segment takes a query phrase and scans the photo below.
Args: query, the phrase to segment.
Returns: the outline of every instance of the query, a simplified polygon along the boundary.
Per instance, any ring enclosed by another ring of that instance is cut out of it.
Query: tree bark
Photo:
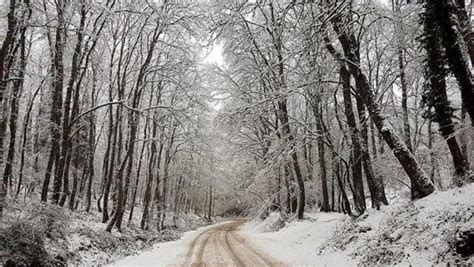
[[[458,9],[453,0],[427,0],[425,3],[425,16],[431,16],[440,29],[437,35],[441,37],[446,51],[447,58],[451,69],[459,84],[463,106],[469,114],[471,119],[471,124],[474,126],[474,96],[474,92],[473,75],[470,68],[470,63],[469,50],[464,39],[462,32],[463,27],[462,26],[457,15]]]
[[[42,190],[42,201],[46,202],[50,180],[52,173],[53,165],[56,169],[54,174],[52,204],[58,204],[60,198],[60,194],[62,183],[62,178],[57,171],[60,152],[61,129],[62,107],[63,96],[64,66],[63,60],[64,44],[66,40],[65,33],[66,28],[64,15],[65,7],[65,2],[61,1],[56,3],[56,8],[58,23],[55,33],[55,40],[52,58],[53,79],[52,90],[52,103],[50,116],[51,126],[51,147]]]
[[[157,129],[157,124],[152,121],[152,140],[150,144],[150,153],[148,161],[148,169],[143,203],[143,212],[141,220],[141,226],[140,224],[141,229],[147,229],[148,219],[150,208],[151,197],[152,187],[154,179],[154,171],[160,171],[155,168],[156,160],[155,160],[157,149],[156,143]]]
[[[317,144],[318,152],[318,160],[320,173],[321,187],[322,195],[323,197],[321,205],[321,211],[326,212],[330,212],[329,198],[327,182],[327,174],[325,154],[324,136],[325,134],[323,129],[322,120],[322,115],[320,111],[320,106],[321,98],[318,91],[313,96],[312,110],[316,121],[316,129],[318,136]]]
[[[446,141],[452,156],[455,172],[454,182],[457,186],[461,186],[468,178],[471,174],[468,160],[464,156],[458,143],[455,136],[455,132],[454,123],[452,119],[454,110],[450,106],[447,94],[447,87],[445,79],[447,74],[444,66],[446,60],[438,30],[437,13],[431,9],[429,4],[427,4],[423,19],[424,25],[424,38],[423,43],[427,53],[427,79],[429,83],[429,90],[424,94],[423,99],[424,103],[434,108],[434,114],[428,114],[434,122],[438,122],[439,130]],[[450,57],[449,53],[447,56]]]
[[[331,54],[342,64],[346,66],[353,77],[361,86],[358,90],[361,97],[369,112],[372,119],[385,141],[392,151],[404,169],[411,182],[411,195],[412,199],[416,199],[424,197],[430,194],[435,190],[430,180],[413,155],[395,131],[389,124],[386,119],[382,114],[376,99],[372,88],[367,78],[360,67],[356,49],[357,45],[356,39],[353,35],[349,35],[342,26],[340,15],[333,17],[332,22],[334,29],[338,35],[339,40],[343,48],[345,58],[332,48],[330,50]],[[326,36],[326,42],[330,44],[329,40]]]
[[[367,181],[371,197],[372,204],[372,208],[380,209],[381,205],[388,205],[388,201],[386,197],[385,190],[383,182],[382,177],[376,175],[373,169],[369,152],[368,143],[368,130],[366,126],[367,121],[365,115],[365,107],[360,99],[357,99],[357,104],[360,124],[362,128],[360,132],[361,139],[361,147],[363,166]]]
[[[395,14],[395,32],[398,44],[397,45],[397,52],[399,73],[401,92],[402,90],[402,100],[401,98],[402,110],[403,124],[405,144],[412,153],[414,152],[411,139],[411,135],[409,119],[408,100],[406,74],[405,69],[403,45],[404,45],[403,38],[404,31],[403,26],[401,19],[401,15],[400,4],[398,0],[392,0],[392,8]]]
[[[19,108],[19,102],[23,87],[27,63],[26,46],[26,32],[27,26],[23,24],[20,27],[19,41],[16,46],[20,49],[19,61],[17,64],[19,65],[17,75],[17,79],[13,82],[12,91],[12,99],[10,103],[10,117],[9,124],[10,134],[10,138],[7,155],[5,163],[4,176],[4,182],[12,184],[12,176],[13,164],[15,156],[15,152],[17,129],[17,124]],[[30,17],[32,12],[30,6],[29,1],[25,1],[27,8],[27,21]],[[1,161],[1,155],[0,158]]]
[[[351,167],[352,171],[352,178],[354,186],[354,202],[356,210],[359,214],[363,214],[366,209],[366,205],[364,187],[362,175],[362,149],[359,130],[357,126],[355,116],[353,110],[353,106],[351,96],[350,74],[345,66],[340,66],[340,75],[342,83],[344,103],[344,107],[348,125],[350,130],[352,143],[352,153],[351,155],[352,163]]]

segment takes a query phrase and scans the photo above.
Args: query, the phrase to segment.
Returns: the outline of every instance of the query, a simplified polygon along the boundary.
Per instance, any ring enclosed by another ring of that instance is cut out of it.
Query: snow
[[[373,210],[368,210],[366,214],[356,219],[350,218],[338,225],[334,235],[325,246],[324,250],[331,251],[335,249],[345,251],[349,255],[356,258],[358,263],[363,265],[372,264],[382,265],[421,266],[437,264],[457,263],[463,260],[453,252],[453,244],[457,230],[467,225],[474,226],[474,183],[461,188],[455,188],[444,192],[438,191],[426,197],[414,202],[399,198],[392,201],[389,206],[383,207],[381,211]],[[472,262],[472,258],[466,263]]]
[[[127,257],[108,266],[170,266],[182,264],[182,262],[192,241],[202,232],[217,225],[216,224],[198,228],[198,229],[186,232],[181,239],[174,241],[163,243],[159,243],[153,246],[151,250],[143,252],[139,254]]]
[[[290,266],[336,266],[377,265],[420,266],[443,265],[454,263],[469,264],[474,263],[474,257],[467,259],[461,259],[454,252],[453,243],[458,229],[474,227],[474,183],[461,188],[456,188],[445,191],[438,191],[422,199],[412,202],[404,195],[391,200],[390,205],[378,210],[369,209],[365,214],[357,218],[350,217],[339,213],[306,213],[304,220],[288,219],[278,213],[271,213],[265,220],[252,220],[240,228],[240,234],[250,241],[255,248]],[[216,225],[212,225],[188,232],[180,240],[155,245],[153,249],[135,256],[126,257],[112,266],[176,266],[182,263],[191,242],[202,232]]]
[[[327,240],[331,238],[336,229],[336,226],[344,220],[347,216],[339,213],[314,213],[306,214],[307,219],[299,221],[292,221],[286,226],[276,232],[267,232],[268,228],[269,222],[274,222],[280,214],[272,213],[266,220],[259,222],[251,222],[242,231],[252,238],[257,246],[264,251],[275,258],[284,262],[291,266],[341,266],[356,265],[356,262],[343,252],[337,250],[320,256],[319,249]]]
[[[27,201],[10,202],[8,213],[0,223],[0,240],[10,240],[5,244],[0,241],[0,267],[5,254],[10,258],[23,259],[29,260],[30,255],[35,255],[45,266],[57,261],[62,264],[84,266],[99,266],[119,260],[127,256],[149,249],[156,243],[179,239],[183,231],[187,231],[207,224],[207,221],[200,217],[192,214],[179,214],[179,219],[174,220],[172,212],[166,215],[168,219],[164,222],[168,229],[159,232],[155,227],[156,223],[153,219],[148,230],[140,230],[141,208],[136,206],[136,212],[131,223],[128,223],[128,212],[124,217],[122,232],[118,232],[115,228],[111,233],[105,231],[106,224],[102,223],[102,214],[94,211],[89,213],[81,211],[72,211],[47,203],[43,203],[36,199],[27,199]],[[43,242],[30,242],[36,237]],[[11,231],[15,227],[19,232]]]
[[[293,266],[337,266],[376,265],[423,266],[464,262],[453,251],[452,243],[458,229],[474,227],[474,184],[470,184],[462,188],[456,188],[445,191],[438,191],[422,199],[412,202],[406,197],[400,196],[391,200],[390,205],[378,210],[369,209],[364,215],[357,218],[353,218],[337,213],[314,213],[306,214],[305,220],[295,220],[287,222],[285,226],[279,225],[284,221],[278,213],[272,213],[264,221],[251,221],[243,230],[246,234],[252,237],[258,247],[275,258]],[[463,263],[472,264],[474,260],[472,256]]]

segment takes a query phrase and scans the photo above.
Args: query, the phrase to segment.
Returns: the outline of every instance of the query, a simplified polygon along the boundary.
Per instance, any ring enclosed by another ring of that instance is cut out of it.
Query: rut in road
[[[269,266],[284,266],[284,264],[274,259],[263,252],[258,250],[249,244],[245,238],[238,233],[238,229],[246,220],[235,220],[230,222],[222,224],[207,230],[198,235],[192,242],[186,255],[185,266]]]

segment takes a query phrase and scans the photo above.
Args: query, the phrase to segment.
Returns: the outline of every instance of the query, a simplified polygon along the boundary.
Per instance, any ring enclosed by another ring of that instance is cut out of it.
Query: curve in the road
[[[192,242],[186,254],[185,266],[269,266],[285,266],[282,263],[275,260],[269,256],[253,247],[246,240],[238,234],[238,229],[246,220],[235,220],[230,222],[218,225],[207,230],[198,235]]]

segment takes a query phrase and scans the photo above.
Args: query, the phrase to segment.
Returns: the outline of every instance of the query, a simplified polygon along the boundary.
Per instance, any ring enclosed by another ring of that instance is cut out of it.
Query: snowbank
[[[323,255],[319,255],[319,248],[333,235],[337,225],[343,221],[347,216],[337,213],[316,213],[306,214],[307,219],[300,221],[295,220],[289,222],[276,232],[269,232],[270,226],[274,226],[273,222],[282,220],[278,213],[272,213],[268,218],[262,221],[254,221],[250,223],[242,229],[246,234],[252,237],[258,247],[275,258],[293,266],[343,266],[354,265],[355,261],[341,252],[337,251]]]
[[[460,228],[474,227],[474,183],[462,188],[457,188],[442,192],[436,192],[429,196],[413,202],[398,199],[380,211],[370,210],[364,215],[357,219],[347,218],[338,228],[334,235],[324,247],[324,252],[338,250],[343,251],[364,265],[382,265],[423,266],[436,264],[459,263],[474,263],[474,258],[464,259],[457,254],[455,249],[456,235]]]
[[[247,224],[242,230],[254,239],[258,247],[272,256],[287,263],[291,266],[340,266],[369,265],[431,266],[436,264],[444,265],[448,263],[465,264],[474,264],[474,256],[463,259],[456,251],[456,238],[459,234],[460,229],[474,229],[474,183],[461,188],[457,188],[442,192],[436,192],[425,198],[413,202],[401,197],[392,200],[390,205],[382,208],[382,210],[368,210],[366,214],[356,219],[337,213],[316,213],[306,214],[305,220],[295,220],[287,222],[278,213],[272,213],[266,220],[253,221]]]
[[[149,230],[143,230],[139,228],[140,213],[139,208],[130,225],[127,225],[128,214],[125,214],[121,233],[114,229],[111,234],[105,231],[106,224],[101,223],[101,214],[96,212],[89,213],[76,211],[73,212],[67,209],[37,201],[32,201],[25,203],[13,203],[9,208],[8,217],[0,223],[0,265],[10,262],[19,265],[25,265],[38,264],[43,266],[60,265],[78,265],[95,266],[109,263],[151,248],[156,243],[176,240],[181,237],[181,233],[208,223],[204,219],[190,214],[180,214],[180,219],[174,220],[170,219],[168,223],[169,229],[162,231],[155,230],[152,223]],[[173,217],[170,213],[169,218]]]

